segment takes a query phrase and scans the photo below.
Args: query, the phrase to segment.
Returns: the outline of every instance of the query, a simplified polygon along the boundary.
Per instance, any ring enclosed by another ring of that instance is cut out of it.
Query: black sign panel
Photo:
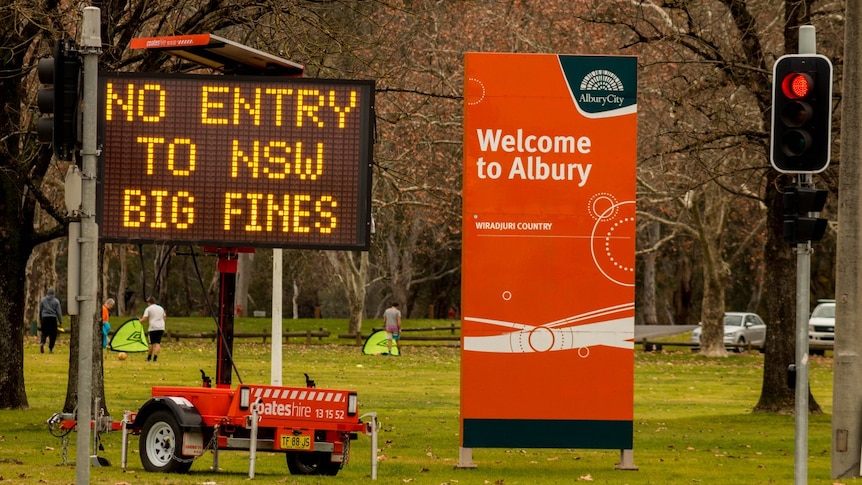
[[[178,75],[147,73],[100,73],[99,131],[101,152],[98,191],[100,239],[109,242],[179,243],[228,247],[269,247],[367,250],[370,236],[370,203],[374,82],[265,77]]]

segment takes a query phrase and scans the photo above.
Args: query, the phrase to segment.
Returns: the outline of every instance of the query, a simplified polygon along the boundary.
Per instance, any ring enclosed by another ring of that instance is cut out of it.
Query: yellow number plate
[[[288,449],[311,450],[311,435],[281,435],[281,449]]]

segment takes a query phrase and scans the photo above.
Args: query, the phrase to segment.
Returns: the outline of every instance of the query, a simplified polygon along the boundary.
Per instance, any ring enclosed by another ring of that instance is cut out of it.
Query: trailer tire
[[[139,451],[142,464],[145,470],[152,472],[173,473],[187,473],[191,467],[194,456],[185,456],[181,454],[182,446],[183,430],[179,425],[175,416],[169,410],[160,410],[155,412],[146,419],[142,428],[139,444]]]
[[[336,476],[341,467],[341,463],[331,461],[332,453],[316,452],[288,452],[286,455],[286,463],[291,474],[298,475],[323,475]]]

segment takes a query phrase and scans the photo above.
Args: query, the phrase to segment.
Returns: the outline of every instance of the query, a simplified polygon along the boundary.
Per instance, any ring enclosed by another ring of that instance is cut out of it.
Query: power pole
[[[83,59],[83,110],[82,133],[82,189],[80,253],[81,257],[80,288],[81,294],[78,298],[80,307],[78,354],[78,375],[76,463],[76,485],[87,485],[90,481],[90,424],[93,412],[92,402],[93,343],[96,312],[98,227],[95,220],[96,212],[97,105],[98,93],[98,59],[101,52],[100,9],[96,7],[84,7],[80,46]]]
[[[862,180],[859,162],[862,151],[859,134],[862,117],[862,70],[859,60],[861,36],[862,8],[859,2],[851,1],[845,3],[844,61],[841,132],[841,161],[839,169],[839,196],[837,249],[836,314],[833,372],[832,462],[831,467],[832,478],[860,477],[860,454],[862,448],[862,359],[859,346],[862,341],[862,324],[857,320],[862,313],[862,291],[858,263],[862,258],[862,241],[858,216],[862,210],[862,202],[859,197],[859,186]]]

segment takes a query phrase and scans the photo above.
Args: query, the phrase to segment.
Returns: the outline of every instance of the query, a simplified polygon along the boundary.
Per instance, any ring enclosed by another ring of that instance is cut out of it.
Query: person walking
[[[41,329],[40,353],[44,353],[46,341],[51,354],[55,345],[58,329],[62,322],[63,315],[60,301],[55,297],[54,288],[48,288],[47,293],[40,301],[39,309]]]
[[[401,313],[398,308],[399,304],[398,302],[393,302],[391,307],[386,309],[383,314],[383,318],[387,341],[387,355],[391,355],[392,351],[393,340],[397,341],[399,339],[401,330]]]
[[[151,296],[147,298],[148,307],[145,310],[140,322],[148,322],[148,334],[149,340],[147,361],[157,361],[160,350],[160,343],[165,330],[167,316],[165,310],[160,305],[156,304],[155,298]]]
[[[104,350],[107,346],[108,339],[108,335],[111,329],[109,321],[109,317],[110,311],[115,305],[115,300],[112,298],[108,298],[104,303],[102,307],[102,347]]]

